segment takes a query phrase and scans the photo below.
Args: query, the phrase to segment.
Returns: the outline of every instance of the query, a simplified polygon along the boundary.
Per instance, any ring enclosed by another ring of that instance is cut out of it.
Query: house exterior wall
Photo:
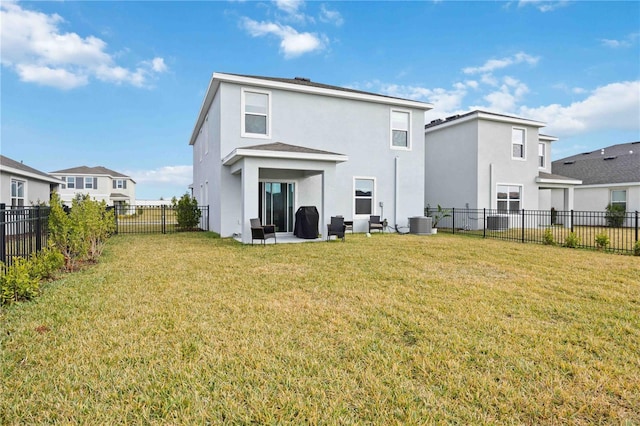
[[[233,174],[231,166],[221,166],[221,159],[237,148],[277,142],[347,155],[348,161],[335,165],[334,177],[337,186],[328,195],[326,215],[343,215],[347,220],[354,219],[354,231],[366,231],[368,216],[354,217],[354,177],[375,178],[376,186],[373,214],[381,214],[388,219],[390,224],[407,225],[409,216],[422,215],[424,190],[424,109],[398,108],[411,112],[411,135],[410,150],[391,149],[391,106],[372,102],[260,87],[222,81],[209,110],[209,117],[215,117],[216,128],[209,131],[211,144],[220,146],[200,163],[198,151],[201,135],[199,134],[193,147],[194,153],[194,196],[201,197],[195,187],[206,176],[210,179],[209,198],[212,209],[211,229],[223,236],[229,236],[241,229],[239,221],[243,221],[243,208],[257,211],[258,193],[252,194],[254,206],[245,206],[241,199],[243,178]],[[262,90],[270,93],[270,116],[271,130],[269,138],[242,137],[242,88]],[[297,198],[295,208],[313,201],[320,204],[323,200],[312,194],[328,176],[296,177]],[[290,160],[282,163],[282,169],[308,170],[309,164],[297,164]],[[280,166],[261,160],[259,168],[272,169]],[[325,225],[320,223],[320,232]]]
[[[16,173],[6,172],[3,169],[0,173],[0,203],[4,203],[7,207],[11,206],[11,180],[14,178],[25,182],[24,206],[36,205],[43,202],[48,204],[50,199],[51,187],[52,184],[48,182],[39,180],[32,177],[24,176]]]
[[[610,194],[612,190],[627,190],[627,212],[640,211],[640,183],[634,183],[632,184],[595,185],[585,186],[579,186],[575,188],[575,200],[574,209],[580,211],[604,211],[606,207],[610,202]]]
[[[438,205],[445,207],[464,207],[468,202],[471,209],[478,208],[478,133],[477,120],[460,123],[459,125],[427,132],[425,136],[425,205],[434,208]]]

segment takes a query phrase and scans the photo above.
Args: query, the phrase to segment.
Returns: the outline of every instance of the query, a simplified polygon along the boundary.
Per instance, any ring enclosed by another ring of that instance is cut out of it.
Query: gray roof
[[[14,160],[3,155],[0,155],[0,165],[5,167],[9,167],[15,169],[40,176],[49,180],[55,179],[54,177],[46,173],[33,168],[26,165],[20,162]]]
[[[584,185],[599,184],[612,184],[619,183],[640,182],[640,141],[614,145],[593,151],[575,155],[561,159],[552,162],[552,172],[582,180]]]
[[[475,110],[462,114],[458,114],[441,119],[435,119],[425,125],[425,129],[434,127],[457,120],[479,113],[492,115],[494,116],[517,120],[522,120],[533,121],[521,117],[513,116],[491,112],[480,110]]]
[[[280,142],[271,143],[251,146],[244,147],[240,147],[239,149],[261,150],[267,151],[288,152],[316,154],[342,155],[341,154],[320,150],[305,147],[294,145],[287,144]]]
[[[102,166],[91,167],[85,166],[76,167],[50,172],[56,174],[72,174],[95,175],[106,175],[114,177],[129,178],[129,176],[120,173],[109,169]]]
[[[224,74],[233,75],[240,77],[252,78],[270,81],[300,85],[309,87],[313,87],[360,94],[377,96],[391,99],[406,100],[411,100],[402,98],[385,95],[377,93],[369,92],[353,89],[337,86],[324,84],[311,81],[309,78],[300,77],[290,78],[284,78],[260,76],[229,73]]]

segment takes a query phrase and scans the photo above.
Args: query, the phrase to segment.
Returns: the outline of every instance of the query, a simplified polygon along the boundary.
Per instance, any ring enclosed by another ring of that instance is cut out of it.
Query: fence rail
[[[135,233],[160,233],[164,234],[182,231],[209,230],[209,206],[199,206],[200,218],[196,226],[189,228],[181,227],[178,223],[177,207],[170,205],[160,205],[156,206],[142,205],[117,205],[114,212],[116,228],[116,233],[120,234]]]
[[[7,209],[5,204],[0,204],[0,261],[7,266],[13,264],[13,257],[19,257],[26,258],[48,246],[48,221],[50,208],[45,206],[34,206],[11,208]]]
[[[577,247],[599,249],[623,253],[633,253],[635,244],[639,239],[639,211],[631,212],[617,213],[590,211],[520,210],[516,212],[488,209],[446,208],[437,226],[440,232],[445,232],[505,240],[543,244],[548,243],[565,244],[570,233],[577,237]],[[595,236],[604,236],[605,234],[610,242],[605,246],[599,246]],[[428,208],[424,210],[426,216],[436,217],[439,213],[436,209]]]

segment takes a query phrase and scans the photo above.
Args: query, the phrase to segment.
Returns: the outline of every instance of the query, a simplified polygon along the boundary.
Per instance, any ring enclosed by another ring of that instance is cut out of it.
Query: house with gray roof
[[[209,228],[224,237],[236,235],[245,243],[252,241],[250,219],[259,217],[263,224],[275,224],[278,233],[294,232],[296,211],[303,206],[316,206],[319,218],[318,231],[322,235],[331,216],[341,215],[353,224],[354,231],[367,232],[370,214],[387,218],[389,225],[407,226],[408,217],[422,215],[424,206],[424,112],[432,108],[431,104],[313,82],[307,78],[277,78],[221,73],[214,73],[211,79],[195,123],[189,142],[193,149],[193,194],[201,205],[210,205]]]
[[[477,110],[432,121],[425,126],[425,204],[432,207],[439,206],[494,210],[501,217],[520,226],[519,211],[524,210],[570,210],[574,208],[574,189],[581,181],[551,171],[551,146],[558,138],[540,133],[545,123],[523,118]],[[551,214],[538,216],[539,223],[532,226],[548,226],[551,222]],[[482,223],[470,219],[465,226],[474,229],[482,227]]]
[[[0,203],[8,207],[17,207],[35,205],[49,202],[51,193],[56,190],[62,182],[58,179],[46,173],[31,167],[21,162],[14,160],[3,155],[0,155]]]
[[[91,167],[85,166],[80,166],[51,172],[49,173],[62,181],[58,192],[63,203],[69,205],[73,199],[77,194],[88,194],[90,198],[99,201],[105,201],[109,206],[120,205],[134,205],[136,200],[135,195],[135,187],[136,183],[131,177],[102,166]]]
[[[619,144],[571,156],[557,160],[552,163],[553,172],[581,180],[583,184],[575,188],[575,209],[587,211],[603,211],[609,203],[623,206],[627,212],[640,211],[640,141]]]

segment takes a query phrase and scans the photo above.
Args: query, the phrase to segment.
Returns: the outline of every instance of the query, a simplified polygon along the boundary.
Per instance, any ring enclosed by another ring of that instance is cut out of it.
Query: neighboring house
[[[540,129],[546,125],[538,121],[481,111],[473,111],[468,113],[433,121],[425,126],[425,204],[434,207],[438,205],[474,209],[497,209],[501,215],[514,216],[521,210],[549,210],[553,207],[560,210],[569,210],[573,208],[574,187],[581,181],[551,173],[551,144],[558,138],[540,134]],[[538,225],[548,225],[551,215],[544,217]],[[552,197],[557,192],[560,197]],[[560,204],[553,205],[554,200]]]
[[[575,198],[574,209],[581,211],[604,211],[608,204],[615,204],[623,206],[627,212],[640,211],[640,141],[620,144],[564,158],[553,162],[552,166],[553,172],[581,180],[583,184],[575,188]]]
[[[388,219],[389,224],[406,226],[409,217],[422,215],[424,204],[424,112],[432,108],[431,104],[316,83],[304,78],[288,79],[214,73],[205,96],[189,142],[193,149],[193,193],[200,205],[210,205],[210,229],[226,237],[240,234],[243,242],[251,242],[250,219],[260,217],[263,223],[275,223],[278,232],[293,232],[295,224],[295,213],[300,206],[316,206],[319,213],[319,233],[324,233],[331,216],[340,215],[354,222],[354,231],[367,231],[369,215],[378,215]]]
[[[4,156],[0,154],[0,203],[4,204],[8,207],[15,207],[35,205],[43,203],[49,204],[50,199],[50,194],[57,189],[62,182],[49,174],[40,171]]]
[[[63,203],[70,205],[74,197],[78,194],[88,194],[90,198],[99,201],[104,201],[109,205],[135,205],[136,201],[135,196],[135,181],[130,177],[120,173],[101,166],[93,167],[81,166],[53,172],[49,173],[63,181],[58,192]]]

